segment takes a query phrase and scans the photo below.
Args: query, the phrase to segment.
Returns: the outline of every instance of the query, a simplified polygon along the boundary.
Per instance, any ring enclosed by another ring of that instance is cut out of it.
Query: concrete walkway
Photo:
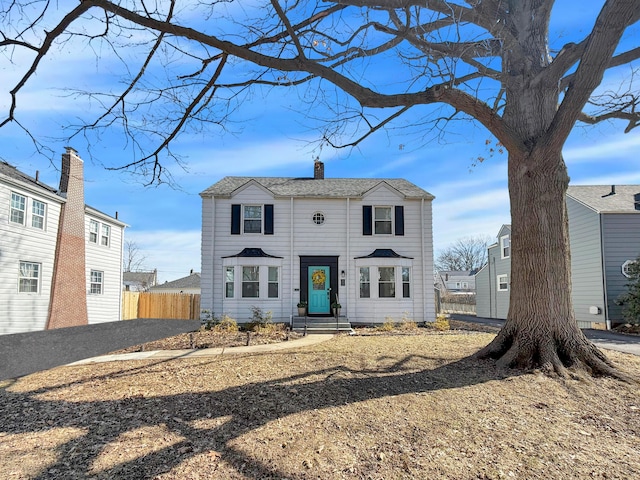
[[[277,343],[223,348],[212,348],[181,350],[161,350],[120,354],[103,355],[74,362],[67,365],[69,366],[116,361],[139,360],[144,359],[161,360],[177,358],[193,358],[210,357],[222,355],[237,354],[273,352],[295,348],[312,346],[328,340],[332,338],[335,334],[310,334],[301,338],[284,342]]]

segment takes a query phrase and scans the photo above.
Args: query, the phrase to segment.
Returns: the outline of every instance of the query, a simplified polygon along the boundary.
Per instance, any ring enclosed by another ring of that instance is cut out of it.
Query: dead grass
[[[563,479],[576,478],[627,479],[640,477],[640,394],[638,387],[611,379],[557,380],[535,372],[526,374],[499,370],[490,363],[467,358],[493,338],[491,333],[417,331],[394,335],[340,336],[317,346],[274,353],[163,361],[129,361],[56,368],[2,384],[0,399],[0,478],[94,479],[341,479]],[[640,358],[630,355],[606,352],[621,369],[634,376],[640,369]]]

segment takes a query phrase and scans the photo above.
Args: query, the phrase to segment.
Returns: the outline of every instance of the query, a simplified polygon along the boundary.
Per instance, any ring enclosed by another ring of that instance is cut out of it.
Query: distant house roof
[[[636,213],[640,214],[640,185],[601,185],[579,186],[572,185],[568,187],[567,195],[577,201],[585,205],[598,213]]]
[[[165,289],[179,289],[196,288],[200,288],[201,281],[201,277],[200,272],[194,272],[189,275],[185,277],[180,278],[173,281],[168,281],[162,284],[154,286],[151,290],[155,291]]]
[[[157,281],[157,272],[156,270],[148,272],[123,272],[123,284],[128,285],[139,285],[147,287],[151,287],[155,285]]]
[[[407,198],[426,199],[435,199],[433,195],[405,179],[381,179],[367,178],[363,179],[341,178],[322,178],[324,179],[281,177],[235,177],[227,176],[202,192],[201,196],[227,197],[232,195],[235,191],[252,182],[271,192],[274,196],[291,197],[318,197],[331,198],[361,197],[377,186],[386,184]]]

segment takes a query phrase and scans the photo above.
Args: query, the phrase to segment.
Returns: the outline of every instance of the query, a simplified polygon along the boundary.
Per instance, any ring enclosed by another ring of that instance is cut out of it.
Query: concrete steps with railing
[[[344,315],[337,318],[332,316],[322,317],[294,316],[292,320],[292,329],[297,332],[316,333],[327,333],[350,332],[352,329],[350,322]]]

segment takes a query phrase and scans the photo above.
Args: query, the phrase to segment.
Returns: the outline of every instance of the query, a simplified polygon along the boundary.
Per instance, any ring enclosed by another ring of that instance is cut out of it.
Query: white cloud
[[[125,240],[130,240],[135,242],[142,255],[146,257],[144,263],[145,268],[158,270],[158,282],[171,281],[188,275],[191,269],[199,272],[201,268],[200,255],[200,248],[201,234],[200,230],[186,230],[182,231],[168,230],[147,230],[143,231],[127,230],[125,234]]]
[[[563,154],[567,164],[578,164],[588,162],[603,162],[603,160],[609,160],[622,157],[637,158],[638,147],[640,149],[640,136],[636,135],[624,135],[620,134],[607,138],[607,141],[583,146],[574,146],[564,149]]]

